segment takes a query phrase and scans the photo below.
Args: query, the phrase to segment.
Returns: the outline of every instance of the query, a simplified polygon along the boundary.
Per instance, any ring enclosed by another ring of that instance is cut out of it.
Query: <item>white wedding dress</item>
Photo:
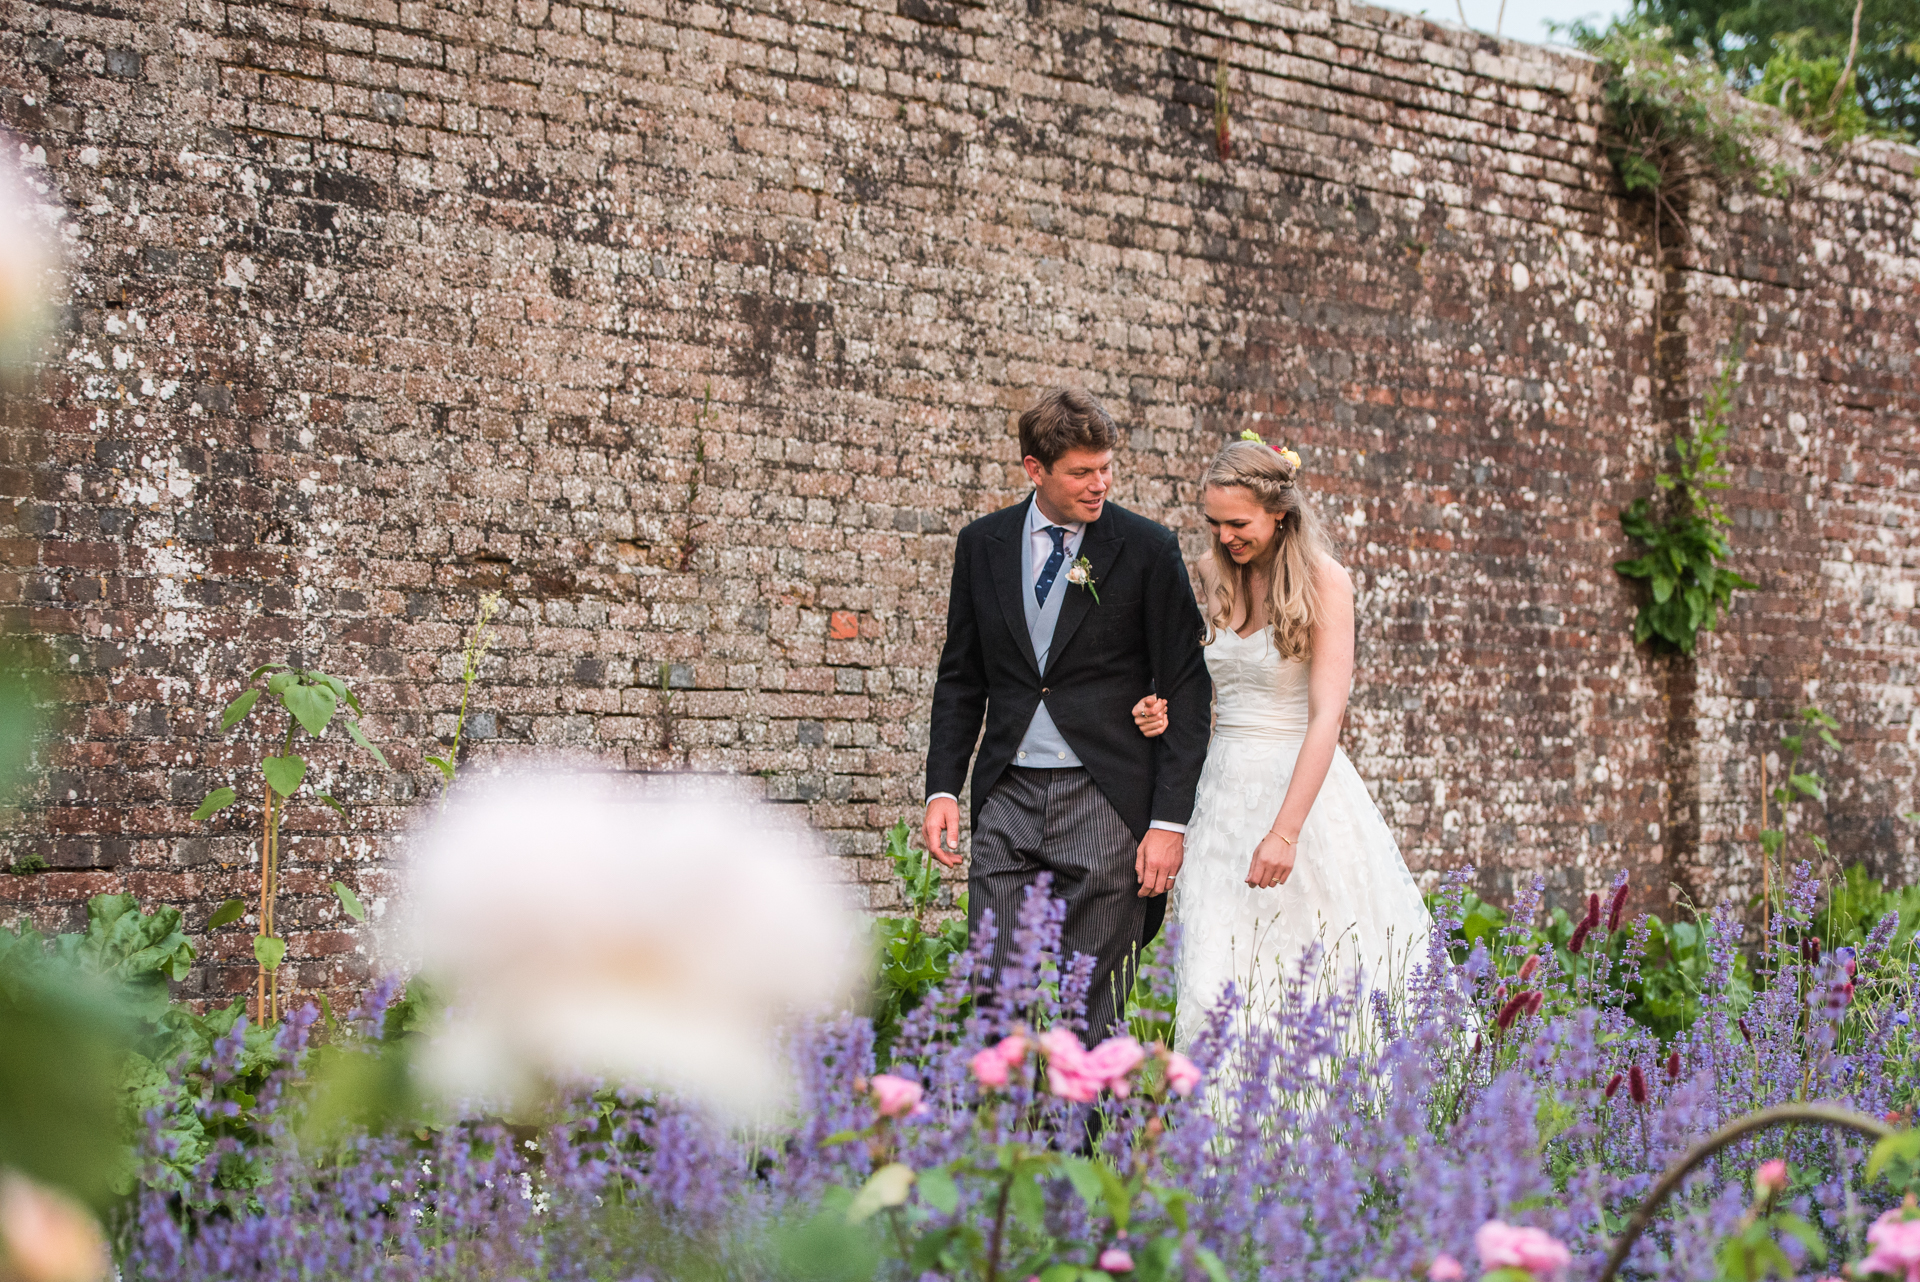
[[[1221,627],[1204,651],[1215,689],[1215,727],[1197,791],[1171,908],[1181,930],[1177,968],[1177,1041],[1190,1047],[1229,980],[1235,983],[1246,1005],[1242,1018],[1256,1021],[1274,1005],[1281,985],[1295,980],[1302,955],[1318,940],[1324,964],[1310,982],[1318,989],[1360,981],[1364,1021],[1369,1021],[1367,992],[1403,983],[1411,961],[1423,957],[1431,916],[1384,820],[1347,755],[1339,748],[1298,838],[1295,868],[1284,885],[1262,890],[1245,884],[1253,854],[1279,813],[1308,724],[1308,663],[1282,658],[1264,627],[1247,638]]]

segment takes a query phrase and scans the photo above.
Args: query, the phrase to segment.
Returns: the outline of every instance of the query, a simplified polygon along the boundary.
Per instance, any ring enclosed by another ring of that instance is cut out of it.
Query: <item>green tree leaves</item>
[[[1784,56],[1803,65],[1831,64],[1832,73],[1806,87],[1805,97],[1816,110],[1825,113],[1852,40],[1854,0],[1637,0],[1634,13],[1651,27],[1665,30],[1668,43],[1680,51],[1706,55],[1699,59],[1737,84],[1746,85],[1774,76],[1773,63]],[[1911,0],[1864,0],[1853,82],[1861,86],[1858,95],[1846,94],[1875,131],[1920,134],[1920,7]]]

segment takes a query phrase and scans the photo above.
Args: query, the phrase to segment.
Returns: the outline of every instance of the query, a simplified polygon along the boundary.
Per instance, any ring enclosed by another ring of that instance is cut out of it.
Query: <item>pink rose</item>
[[[1009,1068],[1017,1067],[1024,1061],[1029,1047],[1029,1041],[1023,1033],[1016,1032],[1002,1039],[992,1050],[1001,1057]]]
[[[1903,1219],[1904,1208],[1896,1208],[1885,1213],[1868,1229],[1867,1240],[1873,1251],[1855,1267],[1857,1272],[1886,1274],[1910,1282],[1920,1282],[1920,1219],[1911,1220]]]
[[[1129,1252],[1119,1247],[1109,1247],[1098,1256],[1097,1268],[1110,1273],[1131,1272],[1135,1266]]]
[[[1787,1165],[1783,1159],[1772,1159],[1761,1164],[1754,1173],[1753,1180],[1756,1191],[1762,1194],[1773,1194],[1785,1189],[1787,1182]]]
[[[1200,1082],[1201,1074],[1197,1067],[1189,1058],[1178,1052],[1171,1052],[1167,1056],[1165,1074],[1169,1088],[1176,1094],[1183,1097],[1188,1096]]]
[[[922,1102],[923,1089],[918,1083],[892,1074],[879,1074],[870,1079],[870,1087],[875,1098],[878,1112],[885,1117],[898,1118],[917,1110]]]
[[[1430,1282],[1460,1282],[1464,1275],[1464,1270],[1458,1261],[1450,1255],[1444,1253],[1435,1257],[1426,1274]]]
[[[1075,1057],[1084,1058],[1085,1051],[1077,1037],[1069,1029],[1054,1027],[1039,1035],[1037,1042],[1039,1049],[1051,1059],[1065,1057]]]
[[[1139,1042],[1130,1036],[1120,1036],[1105,1040],[1088,1053],[1088,1063],[1093,1069],[1111,1080],[1128,1075],[1146,1059],[1146,1052]]]
[[[1146,1051],[1132,1036],[1120,1036],[1105,1040],[1088,1053],[1085,1063],[1089,1072],[1098,1077],[1120,1098],[1125,1098],[1130,1088],[1129,1076],[1146,1058]]]
[[[1008,1083],[1010,1070],[1006,1061],[995,1048],[987,1048],[980,1051],[971,1058],[970,1065],[974,1077],[981,1086],[991,1088],[1002,1088]]]
[[[1547,1233],[1535,1228],[1510,1226],[1497,1219],[1483,1224],[1476,1234],[1475,1244],[1483,1270],[1489,1271],[1504,1268],[1520,1269],[1538,1278],[1550,1277],[1568,1265],[1571,1259],[1569,1251]]]
[[[1072,1031],[1062,1028],[1052,1028],[1038,1038],[1038,1045],[1047,1054],[1049,1086],[1054,1094],[1071,1102],[1089,1103],[1096,1099],[1105,1082],[1090,1066],[1088,1054]]]

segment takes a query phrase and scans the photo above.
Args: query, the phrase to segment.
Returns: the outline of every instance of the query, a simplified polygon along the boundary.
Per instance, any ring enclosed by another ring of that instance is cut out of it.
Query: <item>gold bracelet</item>
[[[1297,848],[1297,841],[1286,837],[1276,830],[1270,830],[1270,835],[1277,837],[1290,846]]]

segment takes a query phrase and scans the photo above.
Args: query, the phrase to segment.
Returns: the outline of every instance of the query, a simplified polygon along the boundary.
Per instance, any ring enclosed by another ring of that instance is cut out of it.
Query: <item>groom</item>
[[[1025,890],[1043,872],[1052,874],[1052,893],[1066,901],[1063,948],[1095,958],[1086,1040],[1107,1036],[1133,984],[1132,952],[1157,932],[1177,870],[1209,734],[1211,686],[1201,651],[1203,626],[1174,533],[1107,500],[1119,430],[1100,404],[1081,390],[1051,389],[1018,420],[1023,466],[1035,490],[1029,498],[968,525],[957,538],[945,643],[933,698],[923,834],[928,849],[949,868],[960,863],[958,800],[971,756],[974,841],[969,879],[969,931],[991,910],[998,930],[991,964],[1004,966]],[[1150,693],[1168,700],[1169,727],[1156,739],[1143,737],[1130,716],[1133,704]]]

